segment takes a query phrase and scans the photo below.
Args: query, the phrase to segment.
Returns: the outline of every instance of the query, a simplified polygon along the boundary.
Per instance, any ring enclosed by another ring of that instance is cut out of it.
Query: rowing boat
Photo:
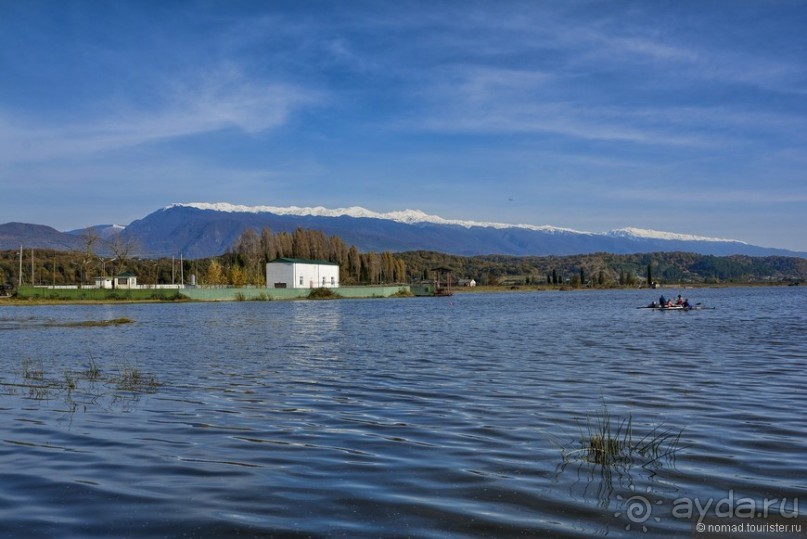
[[[657,305],[652,305],[637,307],[637,309],[649,309],[661,311],[682,311],[699,310],[714,309],[714,307],[710,308],[704,306],[700,304],[686,306],[682,305],[661,306]]]

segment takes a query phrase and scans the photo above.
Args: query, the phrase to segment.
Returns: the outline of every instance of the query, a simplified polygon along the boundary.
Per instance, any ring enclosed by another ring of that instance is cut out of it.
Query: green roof
[[[282,257],[270,261],[269,263],[288,263],[309,264],[328,265],[339,266],[339,264],[325,260],[316,260],[296,258],[290,258]]]

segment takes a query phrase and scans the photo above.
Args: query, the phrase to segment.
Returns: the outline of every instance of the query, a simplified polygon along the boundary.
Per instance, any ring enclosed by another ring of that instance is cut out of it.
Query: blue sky
[[[227,202],[250,205],[343,207],[357,205],[381,212],[410,208],[452,219],[553,225],[597,232],[628,226],[737,239],[756,244],[807,251],[807,3],[802,1],[752,0],[710,1],[290,2],[1,0],[0,5],[0,220],[46,224],[62,230],[104,223],[125,224],[173,202]]]

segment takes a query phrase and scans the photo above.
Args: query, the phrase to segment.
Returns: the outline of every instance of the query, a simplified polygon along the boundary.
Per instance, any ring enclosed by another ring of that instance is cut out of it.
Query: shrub
[[[330,289],[323,287],[315,288],[311,290],[308,296],[309,299],[333,299],[341,297]]]

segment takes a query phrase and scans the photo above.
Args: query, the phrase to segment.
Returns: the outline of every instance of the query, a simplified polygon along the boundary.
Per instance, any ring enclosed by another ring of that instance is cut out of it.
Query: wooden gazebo
[[[439,296],[451,296],[453,293],[451,287],[453,269],[446,267],[438,267],[430,269],[434,276],[434,295]]]

